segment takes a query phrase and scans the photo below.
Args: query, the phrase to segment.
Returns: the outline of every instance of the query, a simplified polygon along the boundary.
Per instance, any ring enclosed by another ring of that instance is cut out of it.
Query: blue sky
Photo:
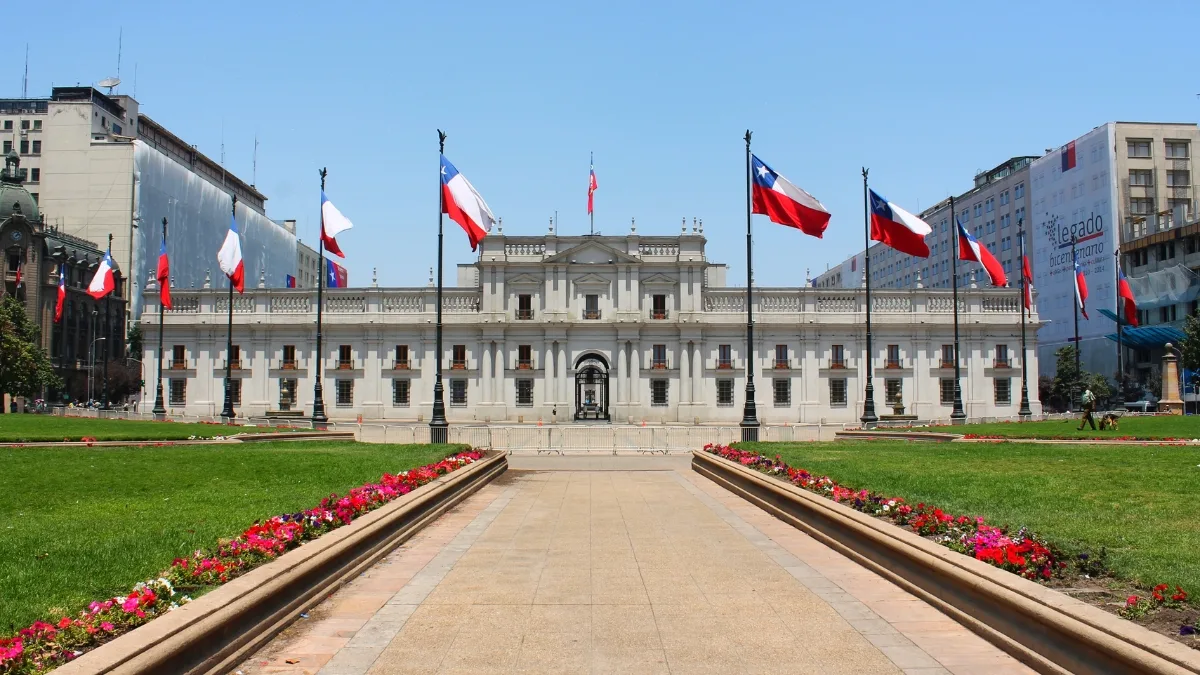
[[[483,194],[509,234],[542,234],[557,210],[561,235],[587,232],[586,193],[589,150],[596,152],[598,231],[624,235],[635,217],[641,234],[678,234],[681,218],[703,218],[711,260],[730,263],[730,282],[744,283],[745,195],[743,132],[753,129],[755,154],[824,203],[834,216],[822,241],[755,217],[756,283],[794,286],[863,247],[861,166],[870,166],[872,188],[913,212],[970,186],[973,175],[1018,154],[1040,154],[1110,120],[1195,121],[1200,114],[1199,83],[1189,76],[1194,57],[1186,28],[1171,40],[1172,25],[1192,26],[1200,16],[1194,0],[1163,0],[1133,8],[1126,2],[938,2],[776,3],[769,8],[734,2],[598,2],[582,3],[244,2],[168,3],[128,0],[115,12],[100,12],[93,2],[25,3],[20,24],[55,29],[10,32],[0,72],[0,98],[21,95],[23,34],[30,40],[29,94],[48,95],[50,86],[94,83],[116,72],[118,31],[123,30],[122,93],[135,93],[144,112],[218,160],[223,136],[227,168],[250,180],[255,133],[259,140],[257,182],[273,218],[296,218],[304,240],[315,243],[319,205],[317,170],[329,167],[328,195],[356,225],[341,241],[353,285],[366,285],[375,266],[382,285],[423,285],[436,252],[437,127],[449,131],[446,154]],[[453,263],[474,260],[464,234],[447,220],[447,280],[453,282]]]

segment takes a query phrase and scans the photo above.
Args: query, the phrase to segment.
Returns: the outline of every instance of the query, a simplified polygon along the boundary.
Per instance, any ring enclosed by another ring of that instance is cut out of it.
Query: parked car
[[[1139,400],[1125,402],[1125,407],[1128,411],[1135,412],[1141,412],[1143,413],[1156,411],[1158,398],[1147,391]]]

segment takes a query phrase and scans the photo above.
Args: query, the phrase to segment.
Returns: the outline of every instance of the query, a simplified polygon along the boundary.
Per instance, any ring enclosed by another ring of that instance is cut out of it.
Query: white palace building
[[[726,286],[726,265],[707,260],[702,226],[677,236],[555,236],[486,236],[476,263],[458,266],[458,285],[444,289],[443,379],[450,423],[590,421],[633,424],[736,424],[742,418],[746,368],[754,368],[759,420],[765,424],[853,423],[861,416],[864,396],[865,298],[864,289],[755,288],[753,358],[746,358],[746,289]],[[222,410],[226,359],[232,360],[233,396],[238,416],[311,413],[316,360],[322,358],[327,415],[333,420],[357,419],[427,422],[431,415],[435,367],[435,286],[424,287],[326,289],[322,355],[314,354],[316,323],[315,290],[250,288],[234,299],[232,354],[226,354],[227,292],[224,288],[173,289],[174,309],[165,313],[163,386],[170,415],[216,416]],[[953,304],[950,290],[917,288],[873,290],[875,406],[881,417],[900,412],[921,420],[949,419],[953,394]],[[1031,404],[1037,415],[1036,312],[1029,325],[1027,350],[1021,354],[1019,289],[977,289],[973,283],[959,293],[963,400],[968,417],[1011,417],[1019,410],[1022,359],[1029,358]],[[143,408],[148,411],[154,400],[158,353],[157,289],[151,283],[145,292]]]

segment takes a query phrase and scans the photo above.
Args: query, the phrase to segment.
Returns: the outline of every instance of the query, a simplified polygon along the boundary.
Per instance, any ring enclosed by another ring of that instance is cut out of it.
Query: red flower
[[[1180,586],[1176,586],[1176,593],[1171,596],[1172,600],[1181,602],[1187,599],[1188,595]]]
[[[71,624],[71,618],[63,616],[60,620],[58,624],[58,629],[64,629],[68,628]]]
[[[1127,598],[1126,605],[1128,607],[1132,607],[1138,603],[1139,599],[1137,595],[1132,595]]]

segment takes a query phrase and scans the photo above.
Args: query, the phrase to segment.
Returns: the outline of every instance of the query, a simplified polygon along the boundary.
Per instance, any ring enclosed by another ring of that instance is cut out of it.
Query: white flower
[[[890,504],[886,504],[884,505],[883,505],[882,509],[884,512],[888,512],[890,509]]]

